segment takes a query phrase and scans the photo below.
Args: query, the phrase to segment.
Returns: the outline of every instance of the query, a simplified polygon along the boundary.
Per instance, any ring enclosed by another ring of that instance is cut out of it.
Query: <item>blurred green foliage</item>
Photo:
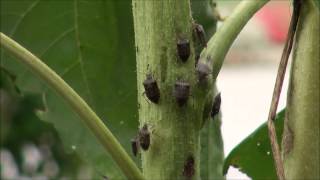
[[[15,76],[1,67],[0,70],[0,107],[1,117],[0,121],[1,125],[1,134],[0,149],[9,151],[13,155],[16,164],[19,169],[20,176],[24,174],[23,169],[24,160],[25,158],[22,153],[24,146],[28,144],[33,144],[39,149],[48,147],[48,158],[53,158],[57,163],[59,167],[59,174],[54,178],[61,177],[76,177],[77,173],[79,167],[83,166],[83,162],[81,161],[76,153],[68,153],[64,150],[61,142],[54,128],[51,124],[40,120],[35,113],[36,110],[41,110],[44,108],[40,95],[29,92],[21,93],[14,83]],[[45,161],[42,161],[37,169],[37,173],[41,173],[41,167],[42,169]],[[4,164],[0,165],[4,167]]]

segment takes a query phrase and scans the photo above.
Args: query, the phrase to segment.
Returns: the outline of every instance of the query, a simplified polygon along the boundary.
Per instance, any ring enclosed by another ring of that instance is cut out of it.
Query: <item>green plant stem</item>
[[[206,120],[204,126],[201,131],[201,180],[209,180],[213,179],[224,180],[225,178],[223,174],[224,154],[223,141],[221,131],[221,125],[222,119],[221,110],[213,119],[210,115],[214,98],[217,94],[218,90],[215,86],[209,96],[207,96],[207,101],[206,105],[208,105],[208,109],[203,112],[205,120]]]
[[[224,148],[222,136],[221,131],[221,124],[222,120],[221,111],[213,119],[210,115],[212,108],[213,101],[218,92],[216,85],[215,83],[212,89],[211,87],[206,97],[206,102],[203,113],[203,117],[204,125],[201,130],[200,135],[201,149],[200,162],[200,166],[201,170],[200,171],[202,180],[208,180],[215,179],[224,180],[225,178],[223,174],[222,168],[224,163]],[[217,27],[217,21],[221,19],[221,17],[217,6],[213,6],[214,2],[216,4],[216,0],[212,0],[204,5],[211,5],[211,7],[214,17],[212,24],[213,28],[213,35],[216,31]]]
[[[320,27],[320,15],[319,10],[312,0],[305,0],[302,4],[302,9],[296,33],[296,39],[295,46],[293,49],[293,62],[291,68],[290,80],[287,98],[287,106],[282,143],[282,149],[285,175],[287,179],[316,179],[320,177],[320,115],[319,111],[320,107],[320,82],[319,78],[320,70],[320,39],[319,35]]]
[[[149,149],[146,151],[141,150],[142,156],[142,163],[143,173],[147,179],[163,180],[188,179],[200,179],[200,130],[202,122],[202,114],[205,101],[205,90],[198,85],[196,75],[194,72],[195,58],[195,44],[192,37],[193,28],[190,6],[190,0],[133,0],[133,8],[136,50],[137,72],[137,79],[140,127],[145,124],[150,125],[151,133],[151,141]],[[156,104],[148,101],[143,95],[144,90],[143,83],[148,73],[151,73],[154,79],[156,80],[160,90],[160,101]],[[179,107],[173,94],[175,83],[180,80],[190,83],[190,92],[187,103],[181,107]],[[190,56],[186,62],[182,62],[177,53],[177,40],[185,37],[190,43]],[[194,163],[190,163],[190,167],[186,166],[187,160],[194,157]]]
[[[229,15],[223,24],[209,41],[207,45],[207,48],[202,51],[200,57],[200,62],[207,64],[212,67],[212,79],[215,81],[222,66],[225,57],[232,44],[238,35],[246,24],[256,12],[266,4],[270,0],[243,0],[235,9],[230,16]],[[210,56],[211,62],[207,61]]]
[[[24,64],[31,69],[34,74],[42,79],[58,93],[67,102],[83,121],[86,125],[92,132],[115,161],[128,179],[137,179],[142,180],[144,178],[138,168],[123,148],[110,131],[105,125],[102,121],[88,105],[65,81],[51,69],[38,58],[26,49],[13,40],[8,37],[0,32],[0,40],[1,48],[6,50],[17,58],[20,62]]]

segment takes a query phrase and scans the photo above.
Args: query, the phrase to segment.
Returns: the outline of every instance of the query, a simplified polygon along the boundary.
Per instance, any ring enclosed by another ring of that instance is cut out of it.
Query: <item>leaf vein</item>
[[[40,1],[41,0],[37,0],[33,2],[20,17],[17,21],[17,22],[14,26],[11,32],[10,31],[10,36],[12,37],[16,31],[17,29],[20,25],[23,20],[28,14],[28,13],[32,11],[32,10]]]
[[[80,70],[83,78],[87,93],[88,93],[88,99],[91,105],[94,107],[93,101],[92,98],[92,94],[89,87],[88,83],[88,79],[86,75],[85,76],[84,67],[83,59],[81,51],[81,46],[79,33],[78,16],[78,8],[77,6],[78,0],[74,0],[74,17],[75,35],[76,43],[79,50],[79,55],[78,60],[80,64]]]
[[[40,55],[40,57],[44,56],[48,51],[50,48],[51,48],[57,43],[61,40],[67,35],[75,30],[75,28],[73,27],[65,31],[60,35],[55,38],[48,46]]]

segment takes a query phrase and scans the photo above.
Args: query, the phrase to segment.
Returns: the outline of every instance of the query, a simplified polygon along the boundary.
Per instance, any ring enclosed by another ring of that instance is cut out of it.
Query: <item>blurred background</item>
[[[276,1],[271,1],[252,18],[242,31],[233,45],[225,59],[225,63],[218,77],[218,88],[221,92],[222,100],[222,131],[224,142],[225,154],[227,155],[233,148],[258,127],[267,119],[277,71],[290,21],[292,7],[289,1],[280,0]],[[234,1],[218,1],[219,8],[222,16],[226,16],[232,12],[232,10],[238,2]],[[288,84],[288,72],[285,79],[279,104],[278,111],[282,110],[286,104],[286,95]],[[235,168],[230,168],[227,175],[227,179],[249,179],[246,175],[240,172]]]
[[[271,100],[277,70],[288,28],[291,14],[291,9],[290,1],[278,0],[270,3],[257,13],[243,30],[233,45],[226,58],[225,63],[218,77],[218,88],[222,96],[222,112],[223,116],[222,131],[226,156],[233,148],[260,125],[266,121]],[[38,98],[40,102],[42,98],[31,92],[20,96],[17,88],[10,81],[16,77],[9,72],[3,72],[7,75],[1,75],[0,91],[1,137],[0,157],[1,179],[20,179],[24,180],[31,179],[39,180],[54,179],[91,179],[93,172],[75,151],[77,147],[73,146],[68,151],[63,147],[62,142],[52,124],[39,120],[34,112],[43,108],[42,103],[36,103]],[[202,24],[202,20],[209,35],[212,30],[210,23],[212,19],[212,10],[208,7],[205,11],[197,9],[193,12],[195,17]],[[227,17],[240,1],[224,0],[218,1],[218,8],[222,17]],[[250,179],[245,175],[234,168],[230,168],[227,175],[227,179]],[[280,111],[285,105],[288,76],[286,75],[279,107]],[[203,2],[199,1],[193,1],[194,8],[201,7]],[[103,179],[103,172],[99,176]],[[223,23],[219,22],[218,27]]]

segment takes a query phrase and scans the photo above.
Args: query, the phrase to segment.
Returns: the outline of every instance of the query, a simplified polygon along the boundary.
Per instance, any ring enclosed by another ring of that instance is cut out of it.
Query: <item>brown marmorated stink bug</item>
[[[179,40],[178,38],[177,47],[177,53],[179,57],[182,61],[182,62],[186,62],[188,59],[190,55],[190,43],[188,39],[180,38]]]
[[[131,145],[132,151],[135,157],[136,155],[137,157],[138,149],[139,149],[138,144],[138,138],[136,137],[132,139],[131,140]]]
[[[178,80],[179,81],[176,81],[173,92],[173,96],[175,97],[177,102],[180,107],[181,107],[186,104],[187,100],[188,101],[190,90],[190,84],[187,82],[182,81]]]
[[[140,145],[142,149],[146,151],[146,149],[147,151],[150,145],[150,132],[149,132],[147,124],[145,124],[139,131],[138,136],[138,140]]]
[[[132,151],[135,157],[136,155],[137,157],[138,150],[139,152],[140,147],[145,151],[149,149],[150,143],[150,134],[147,123],[140,129],[137,135],[137,136],[132,139],[131,140],[131,145]]]
[[[146,77],[146,78],[143,83],[144,89],[145,89],[145,93],[148,99],[153,102],[157,104],[159,102],[160,96],[160,91],[157,84],[156,80],[153,78],[151,74],[147,74]]]
[[[198,62],[196,69],[197,76],[198,78],[198,82],[201,83],[205,83],[207,81],[207,77],[210,73],[210,69],[208,65],[204,63],[200,62]]]
[[[221,93],[220,93],[215,96],[211,111],[211,117],[213,120],[215,116],[220,112],[221,100]]]
[[[195,23],[193,23],[193,29],[194,35],[196,38],[204,48],[205,47],[207,46],[206,38],[206,35],[204,29],[202,25]]]
[[[195,57],[195,66],[196,68],[199,61],[200,57],[200,56],[198,53]]]
[[[183,172],[183,176],[187,177],[185,178],[189,180],[190,179],[192,179],[192,177],[195,173],[195,168],[194,170],[195,162],[193,156],[190,155],[185,162]]]

